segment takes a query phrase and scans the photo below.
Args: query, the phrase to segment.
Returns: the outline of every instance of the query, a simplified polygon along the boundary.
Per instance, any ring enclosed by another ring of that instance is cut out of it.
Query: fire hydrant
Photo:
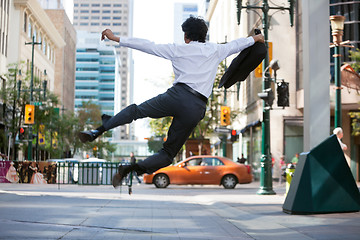
[[[286,182],[286,191],[285,196],[286,196],[289,190],[292,179],[294,175],[295,169],[295,165],[291,163],[289,164],[288,164],[285,172]]]

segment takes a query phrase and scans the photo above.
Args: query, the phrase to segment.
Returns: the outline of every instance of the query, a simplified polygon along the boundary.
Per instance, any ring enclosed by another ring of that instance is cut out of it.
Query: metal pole
[[[270,195],[277,194],[273,191],[272,184],[271,157],[270,144],[270,109],[266,107],[265,101],[263,101],[263,110],[262,133],[262,144],[261,148],[262,152],[261,163],[260,188],[256,194],[263,195]],[[263,0],[262,10],[263,14],[262,20],[263,26],[264,37],[266,46],[268,49],[268,14],[269,6],[267,0]],[[264,74],[262,85],[262,90],[270,88],[270,76],[265,71],[269,63],[269,58],[267,53],[262,65]]]
[[[30,104],[33,104],[33,84],[34,66],[34,46],[38,44],[41,44],[41,42],[35,42],[35,36],[32,36],[32,42],[26,43],[24,44],[26,45],[31,44],[32,46],[32,54],[31,69],[31,73],[30,90]],[[28,147],[28,160],[32,160],[32,126],[30,123],[29,128],[29,133],[28,140],[29,138]]]
[[[335,104],[335,128],[338,127],[342,127],[342,119],[341,100],[341,69],[340,71],[341,65],[341,60],[340,47],[341,46],[337,45],[334,48],[334,56],[333,54],[334,60],[334,76],[335,80],[336,92],[335,99],[336,97]]]
[[[33,80],[34,62],[34,51],[35,39],[35,35],[34,37],[33,35],[31,44],[32,46],[32,54],[31,69],[31,73],[30,90],[30,104],[32,104],[33,100]],[[28,160],[32,161],[32,125],[29,125],[29,135],[28,152]]]

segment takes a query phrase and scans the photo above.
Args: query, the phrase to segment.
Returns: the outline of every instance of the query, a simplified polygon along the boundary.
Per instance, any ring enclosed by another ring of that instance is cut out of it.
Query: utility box
[[[360,210],[360,193],[346,160],[343,152],[337,139],[336,135],[332,135],[324,141],[307,153],[301,153],[287,196],[283,205],[283,212],[293,214],[312,214],[329,213],[356,212]]]

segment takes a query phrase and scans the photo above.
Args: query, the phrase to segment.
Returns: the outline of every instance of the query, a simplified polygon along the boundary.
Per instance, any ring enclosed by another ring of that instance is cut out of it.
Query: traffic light
[[[220,125],[222,126],[226,126],[230,125],[230,107],[226,106],[221,106],[221,114],[220,121],[221,121]]]
[[[22,127],[20,127],[19,130],[19,139],[22,140],[25,138],[25,129]]]
[[[234,129],[232,130],[231,131],[231,141],[234,142],[238,140],[238,135],[236,130]]]
[[[283,82],[277,83],[277,105],[284,108],[289,106],[289,83],[287,82],[281,81]]]
[[[265,101],[265,104],[271,108],[274,100],[274,94],[271,88],[267,88],[269,89],[265,89],[263,92],[259,93],[258,92],[258,97]]]
[[[35,107],[34,105],[27,104],[25,107],[25,118],[24,120],[25,124],[34,124]]]

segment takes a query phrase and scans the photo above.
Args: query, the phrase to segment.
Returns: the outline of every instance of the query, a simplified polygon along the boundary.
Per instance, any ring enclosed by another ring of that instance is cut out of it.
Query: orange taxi
[[[224,157],[203,155],[204,156],[193,156],[182,161],[174,165],[159,169],[159,170],[151,174],[144,174],[144,182],[147,184],[154,184],[158,188],[165,188],[170,184],[182,185],[187,184],[215,184],[222,185],[227,189],[233,189],[237,183],[243,184],[252,182],[252,175],[250,166],[234,162],[230,159]]]

